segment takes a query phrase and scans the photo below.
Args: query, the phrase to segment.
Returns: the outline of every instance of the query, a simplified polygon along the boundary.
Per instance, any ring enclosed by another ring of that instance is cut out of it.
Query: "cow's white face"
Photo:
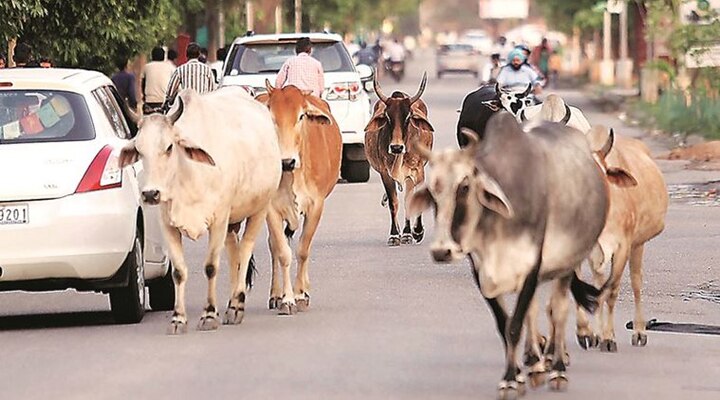
[[[525,90],[514,90],[510,89],[496,88],[499,99],[501,104],[504,109],[512,114],[517,118],[525,108],[532,106],[534,103],[533,99],[529,97],[532,90],[532,84],[529,84]]]

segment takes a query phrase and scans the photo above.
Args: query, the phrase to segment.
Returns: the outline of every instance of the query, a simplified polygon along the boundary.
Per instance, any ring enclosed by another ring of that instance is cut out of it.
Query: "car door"
[[[162,263],[166,261],[166,253],[164,249],[161,231],[159,223],[159,207],[146,205],[140,201],[138,196],[138,201],[142,209],[144,217],[144,243],[144,255],[146,262],[158,263]],[[129,140],[132,135],[120,104],[122,100],[119,94],[114,86],[106,86],[102,88],[102,94],[99,94],[99,98],[110,120],[116,134],[120,139]],[[135,192],[139,193],[139,189],[144,181],[145,177],[145,173],[142,166],[142,162],[137,161],[131,168],[132,173],[130,175],[132,180],[131,184],[138,188]]]

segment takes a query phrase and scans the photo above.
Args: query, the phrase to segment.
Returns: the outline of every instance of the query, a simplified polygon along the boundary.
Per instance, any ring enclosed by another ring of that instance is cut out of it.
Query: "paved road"
[[[191,330],[183,338],[163,335],[171,313],[149,313],[140,325],[113,326],[107,300],[103,295],[69,292],[42,294],[0,293],[0,399],[166,399],[204,398],[213,399],[494,399],[495,387],[502,373],[503,354],[492,316],[473,284],[467,264],[433,265],[426,244],[387,249],[388,214],[380,205],[382,188],[375,174],[368,184],[340,184],[329,199],[311,258],[312,310],[292,317],[280,317],[266,309],[269,286],[269,258],[264,239],[255,246],[260,269],[257,284],[248,301],[246,317],[242,325],[208,333]],[[718,337],[650,332],[647,348],[632,348],[624,323],[632,318],[632,297],[624,281],[616,319],[619,348],[617,355],[581,351],[575,343],[572,325],[567,330],[571,359],[569,392],[556,395],[544,387],[529,393],[527,399],[720,399],[720,341]],[[718,289],[719,268],[717,242],[720,231],[720,208],[695,206],[679,200],[671,202],[666,231],[646,248],[646,283],[644,293],[646,317],[669,321],[720,324],[720,304],[693,297],[693,290]],[[438,148],[455,145],[454,128],[461,99],[477,83],[469,76],[449,76],[440,81],[431,78],[426,95]],[[205,297],[205,279],[201,265],[206,242],[187,243],[188,262],[196,267],[190,273],[187,301],[192,327],[199,317]],[[664,162],[669,183],[700,182],[716,177],[715,173],[688,173],[679,162]],[[407,80],[399,85],[384,81],[386,92],[399,88],[414,93],[422,67],[433,71],[429,58],[411,64]],[[624,134],[643,135],[641,131],[625,128],[612,116],[589,112],[591,122],[611,124]],[[220,274],[219,299],[228,298],[226,265]],[[588,108],[579,92],[565,91],[560,93],[578,105]],[[650,142],[656,152],[663,151],[663,140]]]

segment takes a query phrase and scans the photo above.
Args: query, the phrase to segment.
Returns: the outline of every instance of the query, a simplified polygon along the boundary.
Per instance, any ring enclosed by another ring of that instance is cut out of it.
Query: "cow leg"
[[[388,246],[400,246],[400,238],[397,220],[397,214],[399,205],[395,182],[388,174],[381,174],[382,181],[388,198],[388,203],[390,212],[391,222],[390,236],[387,243]]]
[[[612,263],[611,274],[609,278],[609,294],[607,298],[607,314],[605,318],[600,349],[603,352],[617,352],[617,343],[615,339],[614,326],[614,308],[619,294],[620,284],[624,268],[629,256],[629,250],[626,245],[621,244],[616,252],[612,255]]]
[[[248,273],[250,260],[255,241],[261,229],[266,216],[266,209],[261,212],[247,218],[245,228],[239,244],[238,259],[238,278],[235,287],[232,289],[230,298],[223,323],[226,324],[240,324],[244,316],[247,287],[247,282],[246,278]]]
[[[297,252],[298,264],[294,295],[298,311],[306,311],[310,303],[310,297],[309,292],[310,288],[309,271],[309,256],[311,249],[313,239],[319,225],[322,215],[324,207],[324,201],[320,200],[313,204],[305,218]]]
[[[587,350],[591,348],[598,347],[600,341],[599,336],[595,334],[590,324],[590,320],[588,314],[580,305],[576,305],[576,335],[578,343],[583,349]],[[604,255],[599,245],[596,245],[588,259],[595,282],[598,287],[601,287],[603,283],[602,267],[604,262]],[[596,317],[598,322],[597,326],[600,326],[602,310],[603,308],[601,301]],[[578,268],[576,272],[579,277],[582,272]]]
[[[218,329],[220,324],[220,317],[218,311],[216,293],[217,273],[220,262],[220,254],[223,248],[223,238],[227,242],[227,238],[230,233],[228,229],[227,217],[224,217],[209,227],[208,253],[205,260],[205,272],[208,282],[207,303],[202,314],[197,327],[198,330],[206,331]],[[234,260],[230,259],[230,269],[233,265]]]
[[[483,296],[491,309],[496,322],[496,326],[504,346],[506,345],[506,337],[505,330],[507,326],[507,316],[501,296],[496,298],[488,298]],[[476,264],[472,256],[467,256],[471,264],[471,270],[473,278],[478,290],[482,290],[479,279],[479,273],[477,269]]]
[[[533,298],[529,305],[525,320],[526,327],[525,338],[526,342],[525,346],[524,365],[530,369],[529,375],[531,388],[540,387],[545,381],[545,365],[542,356],[542,352],[539,339],[541,337],[538,330],[537,323],[538,310],[537,299]]]
[[[632,346],[644,346],[647,344],[646,323],[643,314],[641,300],[642,276],[642,264],[644,249],[644,243],[632,248],[630,254],[630,274],[631,284],[634,296],[635,312],[633,327],[634,333],[632,337]]]
[[[411,223],[407,215],[407,211],[409,207],[409,201],[411,197],[414,192],[415,184],[412,178],[407,178],[405,181],[405,187],[404,200],[405,220],[403,232],[401,238],[401,244],[411,244],[415,241],[412,234]]]
[[[552,390],[559,391],[567,390],[568,380],[565,373],[567,363],[565,359],[567,356],[565,342],[565,328],[569,306],[569,299],[566,297],[573,277],[569,276],[556,280],[554,289],[550,301],[553,348],[552,363],[552,370],[548,376],[549,385]]]
[[[273,274],[273,282],[270,294],[269,309],[278,309],[280,315],[291,315],[295,313],[296,307],[290,273],[292,258],[292,250],[284,231],[282,216],[276,210],[272,209],[268,212],[267,221],[269,233],[270,248],[272,253],[274,273]],[[283,283],[281,291],[279,274],[282,273],[282,279]]]
[[[172,275],[176,294],[174,311],[167,332],[170,335],[183,334],[187,332],[187,318],[185,304],[185,287],[188,275],[188,269],[186,264],[182,247],[182,239],[180,231],[172,227],[165,223],[161,223],[163,231],[167,243],[169,255],[173,265]]]
[[[285,266],[289,270],[292,259],[292,251],[284,233],[283,220],[280,214],[274,209],[270,209],[266,218],[269,235],[268,236],[268,242],[272,260],[272,269],[271,286],[268,305],[269,310],[280,309],[282,303],[283,293],[283,289],[281,285],[281,276],[284,272]],[[292,287],[289,291],[292,292]]]
[[[525,380],[521,374],[517,362],[516,352],[522,331],[524,320],[531,302],[532,302],[537,287],[541,256],[539,255],[535,265],[531,271],[526,277],[521,290],[518,296],[515,309],[505,329],[506,349],[506,370],[503,378],[500,382],[498,386],[499,397],[503,399],[510,397],[514,397],[518,394],[523,395]]]

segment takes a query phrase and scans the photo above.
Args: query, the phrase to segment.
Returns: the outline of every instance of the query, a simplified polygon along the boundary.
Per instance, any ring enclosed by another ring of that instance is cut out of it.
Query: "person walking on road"
[[[311,91],[313,95],[320,97],[325,88],[324,81],[324,72],[321,62],[310,56],[312,49],[312,45],[309,38],[303,37],[298,40],[296,46],[296,55],[287,59],[280,69],[275,82],[275,87],[281,88],[290,85],[296,86],[299,90]]]
[[[117,57],[116,62],[116,66],[118,70],[111,78],[121,97],[127,104],[131,110],[135,111],[137,107],[137,99],[135,86],[136,82],[135,75],[127,71],[128,58],[122,55]]]
[[[164,61],[165,57],[165,52],[162,47],[158,46],[152,49],[151,56],[152,61],[145,65],[141,77],[141,82],[143,105],[143,114],[146,115],[160,111],[164,102],[167,88],[171,77],[176,68],[171,63]]]
[[[189,44],[186,53],[188,62],[178,67],[173,73],[168,84],[164,103],[162,107],[165,111],[169,109],[175,98],[180,90],[190,88],[202,94],[214,91],[217,87],[212,70],[207,64],[203,63],[198,60],[201,54],[201,47],[195,42]]]

